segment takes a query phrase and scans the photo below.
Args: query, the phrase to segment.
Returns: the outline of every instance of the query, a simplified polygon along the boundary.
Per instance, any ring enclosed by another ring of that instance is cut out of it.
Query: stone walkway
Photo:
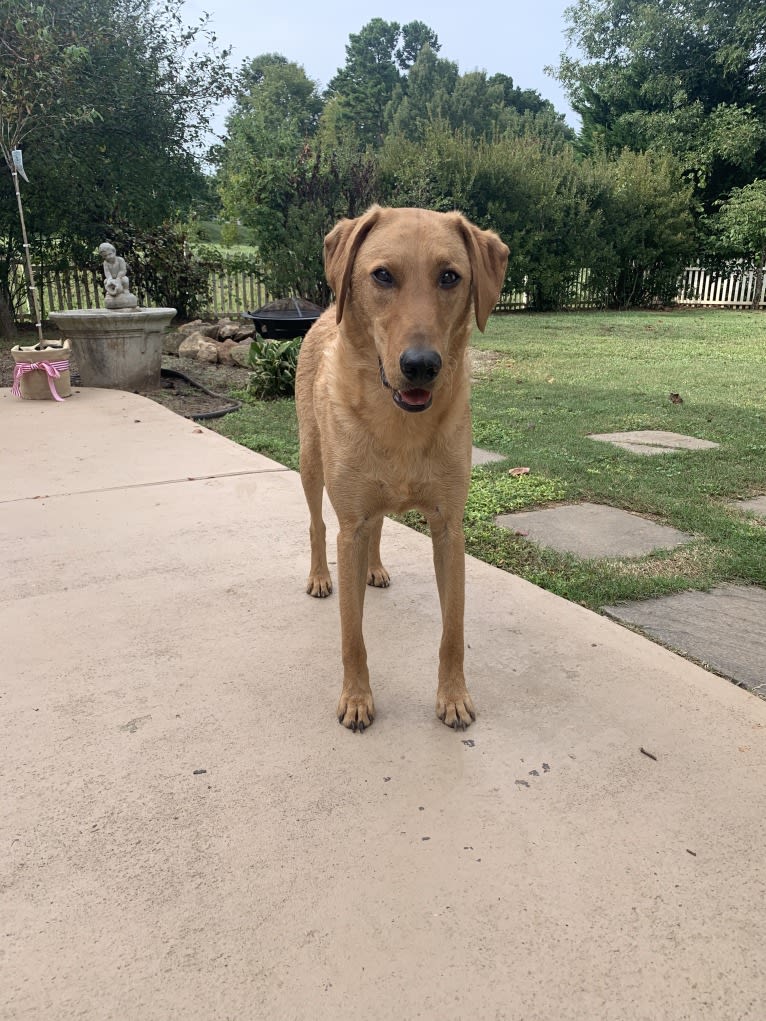
[[[766,591],[754,586],[723,585],[708,592],[686,592],[656,599],[603,607],[604,614],[628,626],[640,629],[643,634],[720,674],[766,699]],[[671,549],[691,541],[692,537],[677,530],[621,509],[585,503],[500,515],[495,522],[541,546],[587,559],[614,557],[640,557],[659,549]],[[711,441],[669,432],[641,431],[621,433],[593,434],[589,438],[599,442],[607,442],[640,456],[670,455],[683,450],[706,450],[719,446]],[[731,502],[732,507],[766,520],[766,495],[749,500]],[[474,447],[474,465],[503,460],[502,456]]]
[[[607,557],[633,557],[645,555],[656,549],[672,548],[690,542],[692,537],[671,527],[659,524],[635,514],[609,506],[584,503],[527,512],[518,512],[496,517],[496,523],[513,531],[523,534],[533,542],[563,552],[571,553],[584,559]]]
[[[640,629],[642,633],[668,647],[689,656],[701,664],[734,680],[754,693],[766,698],[766,591],[755,586],[723,585],[708,592],[688,591],[665,597],[603,608],[604,612],[613,619]]]
[[[596,441],[610,443],[620,448],[639,455],[648,456],[673,453],[682,450],[701,450],[717,448],[719,444],[706,440],[666,431],[643,430],[639,431],[599,434],[591,434],[588,438]]]

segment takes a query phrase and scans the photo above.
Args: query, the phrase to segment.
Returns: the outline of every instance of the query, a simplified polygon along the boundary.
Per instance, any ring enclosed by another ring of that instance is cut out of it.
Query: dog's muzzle
[[[440,372],[442,365],[442,360],[438,352],[428,349],[411,348],[404,351],[400,357],[400,368],[403,376],[414,385],[407,389],[394,389],[388,381],[381,361],[379,360],[380,375],[384,386],[391,390],[394,403],[403,410],[410,412],[426,411],[432,404],[432,393],[430,387]]]

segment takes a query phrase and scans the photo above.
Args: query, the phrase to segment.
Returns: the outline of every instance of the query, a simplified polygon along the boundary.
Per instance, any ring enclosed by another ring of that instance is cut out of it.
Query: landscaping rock
[[[235,323],[231,321],[225,321],[219,325],[218,335],[217,339],[220,341],[234,339],[240,328],[238,323]]]
[[[196,358],[199,352],[201,343],[209,343],[208,338],[200,332],[196,332],[184,337],[178,347],[177,353],[180,358]]]
[[[251,321],[245,322],[239,324],[236,332],[233,338],[239,342],[253,338],[255,334],[255,326],[254,322]]]
[[[180,326],[174,332],[182,335],[182,337],[199,331],[207,325],[204,321],[200,319],[195,320]]]
[[[243,367],[250,368],[249,363],[250,349],[252,345],[252,340],[244,340],[231,349],[231,357],[233,364]]]
[[[218,355],[218,360],[220,364],[233,365],[234,361],[231,353],[239,346],[235,340],[231,339],[226,339],[217,341]]]
[[[219,359],[219,349],[220,345],[216,342],[202,340],[199,345],[196,357],[198,361],[211,364],[216,364]]]
[[[162,351],[163,355],[178,356],[179,347],[185,338],[186,334],[177,331],[163,333],[162,342]]]

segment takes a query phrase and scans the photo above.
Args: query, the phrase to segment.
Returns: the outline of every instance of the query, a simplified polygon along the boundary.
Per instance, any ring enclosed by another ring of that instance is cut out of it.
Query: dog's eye
[[[373,271],[371,275],[376,282],[382,286],[387,287],[393,286],[394,282],[393,278],[387,269],[380,267]]]
[[[461,278],[459,274],[452,270],[446,270],[439,276],[439,285],[441,288],[448,289],[455,287],[460,282]]]

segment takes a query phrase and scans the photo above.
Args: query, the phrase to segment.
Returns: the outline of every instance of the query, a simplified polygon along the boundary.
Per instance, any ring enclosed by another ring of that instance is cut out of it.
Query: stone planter
[[[12,347],[11,352],[16,364],[12,393],[24,399],[39,400],[61,400],[71,395],[71,386],[69,364],[71,352],[69,342],[65,340],[62,345],[40,349],[36,346]]]
[[[50,319],[70,341],[83,386],[122,389],[128,391],[144,391],[160,388],[161,381],[162,335],[177,311],[171,308],[138,308],[119,311],[104,309],[91,309],[50,313]]]

